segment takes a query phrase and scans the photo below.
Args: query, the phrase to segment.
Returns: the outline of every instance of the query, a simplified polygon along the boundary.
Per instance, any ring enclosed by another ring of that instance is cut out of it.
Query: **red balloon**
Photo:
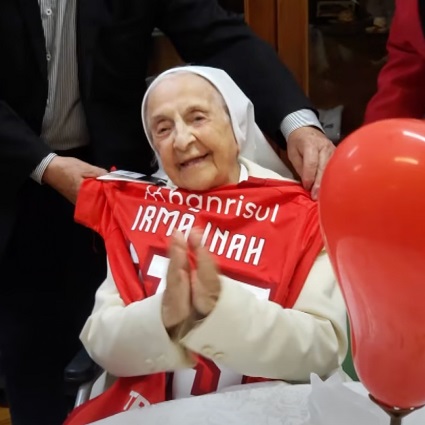
[[[425,405],[425,122],[411,119],[392,119],[378,122],[362,127],[347,137],[337,148],[324,173],[319,198],[320,218],[326,246],[346,303],[351,325],[353,359],[356,370],[362,383],[377,400],[391,407],[409,408]]]

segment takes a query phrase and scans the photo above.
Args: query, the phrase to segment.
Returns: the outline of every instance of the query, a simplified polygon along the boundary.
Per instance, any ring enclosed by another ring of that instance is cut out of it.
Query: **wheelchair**
[[[70,410],[82,404],[89,399],[92,389],[94,383],[101,374],[102,370],[89,356],[83,347],[67,366],[64,371],[65,392],[69,402],[69,408]],[[1,352],[0,353],[0,407],[7,407],[8,405],[5,389],[5,382],[2,369]]]

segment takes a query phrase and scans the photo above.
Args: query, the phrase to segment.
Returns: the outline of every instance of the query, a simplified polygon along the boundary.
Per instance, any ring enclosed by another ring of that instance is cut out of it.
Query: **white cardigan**
[[[165,371],[173,371],[194,366],[189,351],[198,353],[242,375],[257,376],[294,382],[307,382],[312,371],[325,378],[333,373],[343,362],[347,351],[346,310],[342,296],[326,253],[322,251],[314,263],[298,299],[292,309],[285,309],[271,301],[258,299],[255,295],[225,276],[221,276],[221,292],[216,306],[207,318],[193,328],[180,340],[171,340],[162,322],[161,313],[161,293],[126,306],[118,293],[109,266],[106,280],[98,289],[94,308],[81,333],[81,339],[90,356],[109,373],[116,376],[135,376]],[[282,177],[247,160],[241,159],[250,176],[278,179]],[[235,338],[235,329],[239,330],[239,337]]]

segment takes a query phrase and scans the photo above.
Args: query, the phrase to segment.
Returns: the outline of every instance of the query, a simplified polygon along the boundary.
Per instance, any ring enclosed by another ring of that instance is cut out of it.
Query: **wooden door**
[[[275,48],[280,58],[289,68],[307,95],[309,86],[308,75],[308,48],[309,44],[308,23],[308,0],[244,0],[246,22],[249,24],[256,34],[269,43]]]
[[[292,72],[306,94],[308,94],[309,82],[308,74],[309,42],[308,0],[277,0],[277,49],[279,56]]]
[[[277,50],[278,45],[277,36],[277,0],[244,0],[244,6],[245,20],[257,35],[270,44]]]

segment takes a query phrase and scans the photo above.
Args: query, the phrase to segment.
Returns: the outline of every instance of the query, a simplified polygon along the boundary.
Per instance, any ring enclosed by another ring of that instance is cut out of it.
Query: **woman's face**
[[[148,98],[146,111],[147,125],[155,148],[160,158],[165,171],[174,184],[181,188],[199,191],[210,189],[219,186],[239,182],[240,167],[238,161],[239,147],[235,139],[230,119],[225,107],[224,101],[218,91],[205,79],[195,74],[189,73],[179,73],[168,76],[154,87]]]

